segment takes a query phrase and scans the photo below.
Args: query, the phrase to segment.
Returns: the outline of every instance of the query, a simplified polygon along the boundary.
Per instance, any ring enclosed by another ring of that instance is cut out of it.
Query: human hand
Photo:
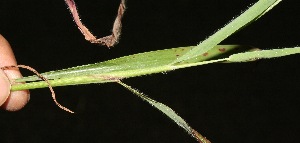
[[[0,106],[4,109],[10,111],[15,111],[19,110],[24,107],[29,100],[30,96],[29,95],[29,91],[27,90],[10,92],[10,88],[11,84],[10,83],[10,79],[14,79],[22,77],[22,76],[18,69],[12,68],[13,69],[1,70],[0,71]],[[13,52],[9,44],[5,38],[0,34],[0,67],[6,66],[17,65]]]

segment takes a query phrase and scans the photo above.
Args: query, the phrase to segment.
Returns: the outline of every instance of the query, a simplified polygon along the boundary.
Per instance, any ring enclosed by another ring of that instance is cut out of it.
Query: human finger
[[[29,100],[30,96],[29,95],[29,91],[27,90],[24,90],[20,91],[16,91],[10,92],[9,97],[8,95],[5,101],[2,105],[1,107],[9,111],[15,111],[19,110],[24,107]],[[17,65],[17,63],[13,52],[10,45],[6,39],[0,34],[0,67],[13,65]],[[5,70],[4,71],[8,79],[13,80],[11,79],[21,78],[22,76],[19,70],[14,68]],[[2,88],[7,88],[6,84],[8,83],[4,80],[2,80],[4,87]],[[1,81],[0,84],[0,89],[2,89],[1,85]],[[2,99],[4,99],[5,96],[4,95]]]

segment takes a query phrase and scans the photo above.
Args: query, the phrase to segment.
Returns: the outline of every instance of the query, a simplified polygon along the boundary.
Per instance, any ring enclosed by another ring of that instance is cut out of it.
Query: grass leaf
[[[291,48],[275,49],[267,50],[255,51],[242,53],[234,54],[230,56],[229,55],[228,61],[233,62],[244,62],[251,61],[259,59],[266,59],[278,57],[286,56],[294,54],[299,54],[300,52],[300,47],[294,47],[296,48]]]
[[[193,59],[188,60],[174,65],[170,65],[169,63],[177,59],[177,57],[184,54],[193,47],[185,47],[162,50],[155,51],[131,55],[103,62],[70,68],[67,69],[42,73],[43,76],[47,78],[52,86],[61,86],[83,84],[96,83],[113,82],[117,81],[121,79],[145,75],[148,74],[158,73],[170,71],[180,68],[183,68],[191,66],[195,63],[203,62],[203,64],[207,64],[211,62],[204,62],[203,61],[222,58],[226,58],[234,53],[243,52],[254,48],[249,46],[231,45],[218,45],[209,51]],[[15,80],[15,82],[30,82],[25,84],[17,84],[12,86],[12,90],[19,90],[39,88],[47,87],[47,84],[39,79],[37,76],[30,76]],[[33,81],[38,81],[36,82],[31,82]]]
[[[245,26],[261,17],[263,15],[271,9],[281,1],[282,0],[259,0],[257,3],[252,6],[238,17],[222,28],[214,34],[210,36],[210,37],[199,44],[184,55],[175,60],[173,63],[177,63],[183,61],[196,57],[203,54],[208,51],[212,48],[217,45],[222,41]]]

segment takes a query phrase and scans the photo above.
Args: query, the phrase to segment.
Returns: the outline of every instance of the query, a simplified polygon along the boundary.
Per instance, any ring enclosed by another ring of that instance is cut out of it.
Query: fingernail
[[[0,106],[6,101],[10,93],[10,86],[11,88],[10,82],[6,75],[5,74],[1,69],[0,71]]]

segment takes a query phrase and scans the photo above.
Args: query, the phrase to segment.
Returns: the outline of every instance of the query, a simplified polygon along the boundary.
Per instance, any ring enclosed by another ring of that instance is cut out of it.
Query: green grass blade
[[[281,1],[282,0],[259,0],[257,3],[252,6],[238,17],[222,28],[214,34],[212,35],[207,39],[202,42],[185,54],[174,61],[172,64],[187,60],[198,56],[208,51],[215,46],[228,37],[234,33],[257,19],[263,15],[271,9]]]
[[[117,59],[95,64],[92,64],[63,70],[45,73],[45,75],[55,79],[49,81],[53,87],[58,86],[76,85],[83,84],[98,83],[115,82],[121,79],[139,76],[156,73],[165,72],[177,69],[190,67],[219,62],[229,61],[230,62],[245,62],[260,59],[280,57],[289,55],[294,54],[300,53],[300,47],[279,49],[267,50],[255,51],[233,54],[239,51],[243,51],[251,49],[251,47],[244,46],[230,45],[221,45],[214,48],[215,49],[208,52],[208,53],[197,58],[174,65],[170,65],[167,63],[175,58],[174,53],[179,54],[175,51],[181,51],[183,48],[177,48],[170,50],[159,50],[163,52],[161,53],[158,51],[139,54],[123,57]],[[44,81],[40,81],[23,84],[16,84],[12,86],[12,90],[19,90],[39,88],[43,88],[48,86]],[[161,61],[151,56],[159,55],[166,52],[171,52],[169,51],[173,51],[173,58],[168,56]],[[121,67],[117,67],[113,66],[110,70],[109,68],[101,72],[101,67],[106,66],[113,61]],[[139,62],[139,65],[132,64],[135,58],[140,58],[146,57],[152,55],[144,62]],[[24,80],[36,80],[34,76],[29,77],[25,77]],[[220,54],[226,55],[226,57],[220,57]],[[24,81],[22,78],[15,81]],[[233,50],[235,49],[243,49],[241,50]],[[136,56],[134,58],[131,56]]]
[[[256,51],[241,53],[231,55],[227,60],[231,62],[246,62],[255,60],[260,59],[266,59],[278,57],[286,56],[294,54],[299,54],[300,52],[300,47],[296,47],[294,48],[288,48],[278,49],[266,50]]]
[[[181,55],[185,53],[193,47],[186,47],[169,49],[143,53],[119,58],[103,62],[76,67],[67,69],[43,73],[42,75],[49,79],[52,86],[61,86],[82,84],[97,83],[112,82],[120,79],[139,76],[150,74],[164,72],[169,71],[194,65],[191,64],[212,59],[226,58],[234,53],[236,53],[253,49],[253,47],[236,45],[218,45],[208,52],[204,54],[193,59],[188,60],[184,62],[179,63],[175,65],[169,65],[169,63],[173,61]],[[47,87],[47,84],[34,75],[29,77],[25,77],[21,79],[17,79],[16,82],[20,82],[41,81],[39,82],[34,82],[23,84],[13,85],[11,90],[20,90],[27,89],[40,88]],[[211,62],[204,62],[201,64],[207,64]]]
[[[208,140],[189,126],[187,122],[177,114],[174,110],[162,103],[156,101],[152,99],[146,95],[142,93],[128,85],[124,83],[119,81],[118,83],[139,97],[143,100],[147,102],[154,107],[159,110],[172,120],[179,126],[185,130],[187,132],[193,137],[197,140],[202,142],[203,143],[210,143],[210,141]]]

